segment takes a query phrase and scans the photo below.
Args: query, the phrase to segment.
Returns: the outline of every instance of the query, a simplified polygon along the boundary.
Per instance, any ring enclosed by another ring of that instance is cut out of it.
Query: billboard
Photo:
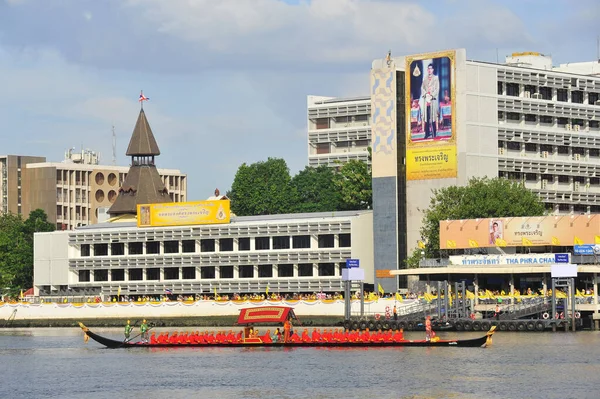
[[[396,84],[396,68],[389,65],[381,69],[372,69],[371,74],[371,118],[372,152],[372,172],[373,178],[396,176],[398,167],[397,156],[397,137]]]
[[[440,221],[440,249],[457,249],[489,247],[546,246],[569,246],[600,243],[600,214],[592,215],[573,215],[529,217],[495,218],[459,220],[446,220]]]
[[[137,227],[179,226],[184,225],[213,224],[221,224],[230,223],[230,200],[210,200],[205,201],[174,203],[146,204],[137,206]]]
[[[406,65],[405,69],[406,79],[406,174],[407,180],[421,180],[457,177],[456,121],[456,114],[455,101],[456,96],[455,79],[455,51],[446,51],[406,57]]]

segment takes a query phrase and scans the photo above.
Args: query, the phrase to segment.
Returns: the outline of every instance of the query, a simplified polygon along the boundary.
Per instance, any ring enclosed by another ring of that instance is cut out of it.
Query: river
[[[285,398],[355,398],[359,399],[376,398],[436,399],[447,398],[544,398],[600,398],[600,332],[557,333],[496,333],[492,347],[486,348],[428,348],[326,349],[310,348],[278,349],[258,348],[196,348],[107,350],[91,340],[86,344],[79,328],[0,329],[1,398],[190,398],[257,398],[262,399]],[[448,333],[437,334],[442,338],[453,337],[465,338],[477,336],[482,333]],[[92,329],[106,336],[121,337],[121,329]],[[424,333],[413,332],[405,334],[408,339],[421,339]]]

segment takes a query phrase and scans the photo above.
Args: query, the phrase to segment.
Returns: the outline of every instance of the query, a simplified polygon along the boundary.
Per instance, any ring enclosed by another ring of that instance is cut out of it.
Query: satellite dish
[[[597,244],[593,246],[593,251],[594,255],[600,255],[600,245],[598,244]]]

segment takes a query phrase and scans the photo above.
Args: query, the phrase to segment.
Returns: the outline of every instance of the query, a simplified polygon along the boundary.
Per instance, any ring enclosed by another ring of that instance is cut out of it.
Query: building
[[[353,159],[370,162],[367,149],[370,145],[371,131],[370,126],[371,110],[371,100],[369,96],[354,98],[339,98],[308,96],[308,165],[314,167],[325,165],[333,167]]]
[[[23,179],[25,166],[30,163],[37,163],[46,161],[45,157],[11,155],[0,156],[0,212],[5,213],[22,214],[23,198]]]
[[[358,258],[367,275],[373,275],[372,226],[372,211],[239,217],[232,217],[229,224],[139,228],[134,220],[99,224],[66,231],[36,234],[34,245],[34,286],[39,296],[94,295],[162,295],[168,292],[183,294],[244,293],[274,292],[287,292],[342,291],[341,270],[348,258]],[[366,283],[373,283],[372,278],[367,278]]]

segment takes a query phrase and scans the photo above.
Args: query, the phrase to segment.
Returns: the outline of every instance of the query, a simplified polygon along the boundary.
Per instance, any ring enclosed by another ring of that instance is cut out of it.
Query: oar
[[[136,327],[137,323],[138,325],[139,320],[136,320],[132,326],[131,325],[132,329],[134,327]],[[124,342],[129,342],[129,341],[134,338],[130,338],[132,339],[125,338],[123,342],[126,343]]]
[[[131,342],[134,339],[142,335],[141,331],[140,333],[133,337],[129,339],[124,340],[123,344]],[[152,324],[148,329],[146,332],[148,332],[153,328],[156,326]]]

